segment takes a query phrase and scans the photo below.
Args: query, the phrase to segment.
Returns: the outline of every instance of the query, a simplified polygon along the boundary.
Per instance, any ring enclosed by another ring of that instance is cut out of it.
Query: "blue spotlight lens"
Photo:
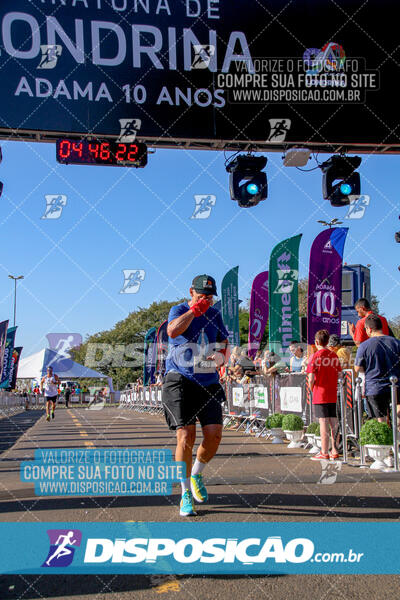
[[[346,183],[342,183],[340,186],[340,191],[343,195],[347,195],[351,194],[352,190],[352,186],[350,184]]]
[[[259,187],[258,185],[254,183],[251,183],[246,186],[246,191],[251,195],[255,195],[259,193]]]

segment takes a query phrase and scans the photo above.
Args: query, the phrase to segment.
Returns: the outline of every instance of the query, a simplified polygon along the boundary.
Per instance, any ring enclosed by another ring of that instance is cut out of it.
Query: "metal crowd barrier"
[[[163,414],[162,398],[161,393],[161,387],[156,385],[138,389],[140,390],[129,390],[121,391],[120,395],[119,406],[118,408],[134,410],[138,412],[145,412],[149,414]]]
[[[258,437],[269,437],[270,433],[265,424],[267,417],[276,412],[284,414],[298,414],[306,426],[314,420],[311,389],[310,391],[306,373],[285,373],[277,375],[254,377],[250,384],[224,383],[226,401],[223,405],[223,424],[226,429],[242,430],[246,434],[254,434]],[[367,467],[365,447],[359,445],[358,439],[363,420],[363,401],[360,377],[355,380],[353,370],[343,370],[338,383],[338,416],[343,448],[343,462],[348,463],[348,445],[352,444],[360,453],[360,467]],[[145,388],[126,390],[120,393],[119,408],[133,410],[150,414],[163,414],[161,386],[150,386]],[[399,438],[397,428],[397,378],[392,376],[391,381],[394,465],[395,471],[399,471]]]
[[[397,412],[397,400],[398,388],[397,384],[399,379],[395,376],[390,377],[391,387],[391,404],[392,420],[393,442],[394,464],[394,470],[398,472],[399,470],[399,448],[398,435]]]
[[[24,410],[29,407],[29,397],[9,392],[0,393],[0,417],[9,416],[15,414]]]

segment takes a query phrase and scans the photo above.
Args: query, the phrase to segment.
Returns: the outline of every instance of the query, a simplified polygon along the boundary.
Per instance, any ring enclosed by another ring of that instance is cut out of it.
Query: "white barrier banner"
[[[244,393],[243,388],[236,387],[238,388],[232,388],[232,396],[233,406],[243,406],[244,404]]]
[[[259,387],[254,387],[254,406],[260,408],[268,409],[269,405],[268,394],[268,388],[266,387],[261,386]]]
[[[301,403],[302,395],[302,391],[300,387],[281,387],[280,389],[281,411],[298,413],[302,413],[302,401]]]

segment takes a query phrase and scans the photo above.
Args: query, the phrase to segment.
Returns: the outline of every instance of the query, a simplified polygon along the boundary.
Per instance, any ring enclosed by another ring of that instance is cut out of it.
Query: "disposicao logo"
[[[67,567],[72,563],[75,551],[75,547],[79,547],[82,539],[82,534],[81,530],[56,529],[52,530],[48,530],[47,532],[50,542],[50,549],[42,567]]]
[[[248,538],[240,540],[232,538],[210,538],[203,541],[195,538],[184,538],[177,541],[169,538],[134,538],[130,539],[120,538],[113,540],[105,538],[88,538],[83,563],[104,563],[110,560],[114,563],[154,563],[160,558],[170,557],[180,563],[233,563],[237,561],[248,565],[258,563],[263,563],[270,559],[278,563],[305,563],[314,555],[314,543],[308,538],[296,538],[289,541],[284,545],[280,536],[271,536],[265,539],[259,538]]]

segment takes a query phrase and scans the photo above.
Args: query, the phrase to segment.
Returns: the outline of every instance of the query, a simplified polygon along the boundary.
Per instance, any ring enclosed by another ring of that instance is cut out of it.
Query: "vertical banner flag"
[[[155,383],[155,377],[156,351],[157,346],[156,343],[156,333],[157,331],[155,327],[151,327],[145,334],[144,343],[144,355],[143,378],[143,385],[146,386]]]
[[[11,390],[15,389],[16,385],[17,375],[19,362],[21,354],[23,347],[15,347],[13,350],[10,370],[9,377],[9,389]]]
[[[239,321],[238,281],[238,272],[239,266],[233,268],[225,274],[221,286],[221,297],[223,322],[229,333],[229,344],[236,346],[240,346]]]
[[[8,320],[1,322],[0,323],[0,381],[1,379],[3,369],[3,365],[5,349],[6,345],[7,331],[9,321]]]
[[[157,334],[156,340],[157,344],[157,370],[163,374],[164,374],[166,367],[166,359],[168,352],[168,334],[167,332],[168,320],[165,320],[158,329]]]
[[[269,266],[269,349],[279,355],[281,359],[288,363],[290,358],[289,349],[290,341],[300,339],[299,326],[298,293],[298,262],[299,246],[302,234],[283,240],[283,241],[276,245],[271,254]]]
[[[307,338],[308,344],[313,345],[316,332],[321,329],[327,329],[330,334],[341,335],[341,304],[343,251],[348,228],[339,227],[323,230],[315,239],[312,245],[310,255],[308,294],[308,307]]]
[[[8,328],[6,338],[6,343],[3,362],[3,369],[0,384],[0,388],[3,389],[8,388],[9,384],[9,375],[11,364],[13,348],[14,348],[15,337],[17,326]]]
[[[259,347],[263,336],[268,318],[268,271],[265,271],[258,274],[255,278],[252,285],[250,301],[248,342],[249,348],[249,356],[253,359]]]

